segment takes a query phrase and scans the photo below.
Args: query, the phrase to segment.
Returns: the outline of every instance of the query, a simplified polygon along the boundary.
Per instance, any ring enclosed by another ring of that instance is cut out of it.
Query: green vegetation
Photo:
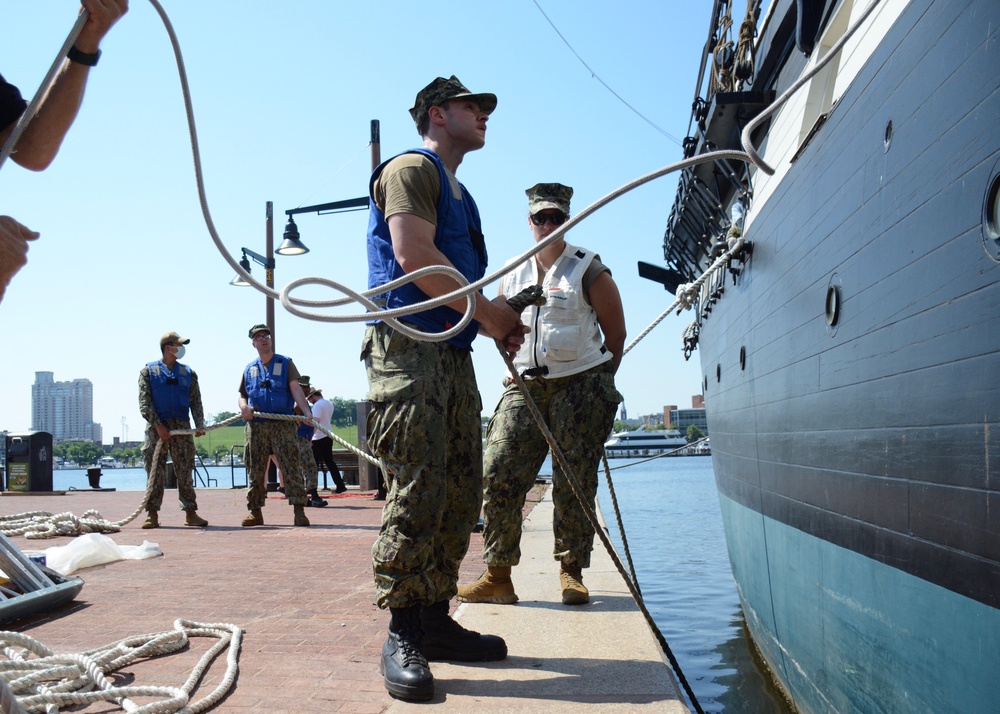
[[[217,461],[224,454],[229,454],[232,446],[237,445],[241,447],[245,444],[244,426],[228,426],[223,428],[209,430],[204,436],[195,438],[196,450],[204,457],[209,456]],[[357,445],[357,429],[353,426],[333,426],[332,432],[352,445]],[[343,448],[335,442],[334,448]],[[241,453],[243,449],[237,449],[236,453]]]
[[[689,444],[700,439],[704,437],[705,433],[696,425],[693,424],[688,426],[686,433],[686,437]]]
[[[69,461],[73,461],[81,466],[90,466],[95,465],[104,454],[101,445],[87,441],[71,441],[69,442],[63,442],[53,445],[53,451],[54,455]]]

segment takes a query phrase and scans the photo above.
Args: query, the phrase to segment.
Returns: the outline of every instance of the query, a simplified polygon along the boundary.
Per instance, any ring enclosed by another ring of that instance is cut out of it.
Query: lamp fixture
[[[281,255],[301,255],[310,251],[300,240],[298,229],[292,216],[290,216],[283,235],[284,241],[275,252]]]
[[[249,287],[250,283],[245,280],[240,274],[237,274],[230,283],[231,286],[245,287]],[[240,267],[248,273],[251,273],[251,266],[244,251],[244,253],[240,261]]]

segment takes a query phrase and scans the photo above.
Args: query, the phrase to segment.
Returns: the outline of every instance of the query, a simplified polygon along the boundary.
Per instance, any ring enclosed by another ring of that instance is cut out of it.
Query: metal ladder
[[[11,620],[55,607],[73,599],[83,586],[83,580],[77,577],[64,578],[54,571],[44,570],[36,563],[22,553],[8,537],[0,533],[0,568],[9,581],[0,585],[0,622]]]

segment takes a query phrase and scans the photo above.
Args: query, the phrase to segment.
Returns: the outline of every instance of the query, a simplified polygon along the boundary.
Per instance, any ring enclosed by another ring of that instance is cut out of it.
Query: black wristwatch
[[[100,50],[92,54],[85,53],[78,50],[75,45],[67,51],[67,56],[70,60],[79,64],[92,67],[97,65],[99,59],[101,54]]]

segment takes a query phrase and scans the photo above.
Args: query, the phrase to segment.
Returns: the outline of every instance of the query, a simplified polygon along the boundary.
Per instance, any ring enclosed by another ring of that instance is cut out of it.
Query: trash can
[[[6,490],[13,492],[51,492],[53,488],[53,458],[52,450],[53,440],[50,432],[36,431],[17,434],[11,433],[6,436],[6,451],[7,469]]]

